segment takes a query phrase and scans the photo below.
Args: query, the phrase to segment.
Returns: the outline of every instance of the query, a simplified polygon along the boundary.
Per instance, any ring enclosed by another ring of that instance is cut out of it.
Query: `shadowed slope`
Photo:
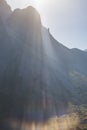
[[[17,9],[13,12],[12,12],[7,20],[6,26],[3,21],[4,14],[1,14],[0,19],[0,76],[0,113],[2,113],[0,116],[2,122],[8,118],[15,119],[20,121],[20,124],[23,120],[28,121],[34,121],[38,122],[40,121],[44,121],[51,117],[58,116],[69,112],[68,108],[69,102],[77,104],[86,103],[86,96],[87,94],[83,92],[87,90],[87,74],[86,70],[87,62],[87,53],[80,50],[73,49],[71,50],[61,44],[54,39],[50,33],[46,28],[42,27],[41,22],[40,16],[34,8],[30,6],[30,7],[23,9]],[[84,97],[83,100],[81,96],[78,95],[82,92]],[[77,89],[79,85],[80,89]]]

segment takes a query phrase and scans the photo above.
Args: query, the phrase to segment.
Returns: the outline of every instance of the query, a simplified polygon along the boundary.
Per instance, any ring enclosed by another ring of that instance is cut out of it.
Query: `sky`
[[[42,23],[45,27],[50,28],[50,32],[54,37],[56,39],[60,42],[66,46],[70,48],[76,48],[83,49],[81,50],[87,49],[87,0],[6,0],[12,8],[13,11],[16,8],[24,8],[30,5],[34,6],[39,12],[41,16],[42,22]]]

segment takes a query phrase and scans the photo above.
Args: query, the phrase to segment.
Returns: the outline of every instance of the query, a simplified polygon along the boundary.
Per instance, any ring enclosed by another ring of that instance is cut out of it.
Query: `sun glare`
[[[49,10],[50,4],[51,4],[53,0],[52,1],[46,0],[6,0],[9,5],[10,5],[13,11],[14,9],[18,8],[22,9],[28,7],[28,6],[32,6],[37,9],[38,12],[40,13],[42,21],[45,21],[42,23],[45,23],[45,27],[47,25],[46,20],[44,20],[44,15],[45,15],[47,10]]]
[[[17,0],[6,0],[8,3],[9,4],[11,5],[13,11],[15,8],[21,8],[21,9],[26,7],[30,5],[34,6],[35,8],[39,10],[40,9],[41,11],[41,7],[42,9],[44,5],[47,4],[47,0],[19,0],[21,1]]]

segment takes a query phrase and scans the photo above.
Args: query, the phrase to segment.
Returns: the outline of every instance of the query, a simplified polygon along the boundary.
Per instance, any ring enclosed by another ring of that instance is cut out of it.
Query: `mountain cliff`
[[[54,37],[50,34],[49,30],[42,26],[40,16],[38,12],[34,8],[30,6],[24,9],[17,9],[12,12],[10,8],[4,0],[0,0],[0,113],[2,113],[0,116],[1,119],[13,118],[38,121],[41,120],[45,120],[49,118],[57,115],[58,116],[70,112],[69,107],[69,102],[76,105],[87,104],[86,98],[87,96],[87,73],[86,69],[87,65],[87,52],[77,49],[70,49],[66,47],[54,39]]]
[[[2,19],[4,23],[7,18],[8,20],[8,18],[12,12],[10,7],[6,2],[5,0],[0,0],[0,16]]]

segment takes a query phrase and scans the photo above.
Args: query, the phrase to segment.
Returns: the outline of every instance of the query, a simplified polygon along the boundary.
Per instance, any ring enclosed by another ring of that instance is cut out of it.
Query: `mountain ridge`
[[[60,43],[50,34],[49,30],[42,26],[40,16],[38,12],[31,6],[25,9],[18,9],[14,11],[8,16],[9,13],[5,15],[1,14],[0,17],[0,62],[0,103],[1,101],[0,108],[0,112],[2,113],[0,116],[3,120],[11,118],[22,119],[29,120],[40,121],[46,120],[51,117],[58,116],[71,112],[69,106],[69,102],[78,106],[82,104],[87,104],[86,102],[87,92],[86,94],[87,88],[87,74],[86,70],[87,64],[87,53],[78,49],[70,49],[66,47]],[[3,24],[5,20],[6,24]],[[6,19],[3,18],[6,17]]]

